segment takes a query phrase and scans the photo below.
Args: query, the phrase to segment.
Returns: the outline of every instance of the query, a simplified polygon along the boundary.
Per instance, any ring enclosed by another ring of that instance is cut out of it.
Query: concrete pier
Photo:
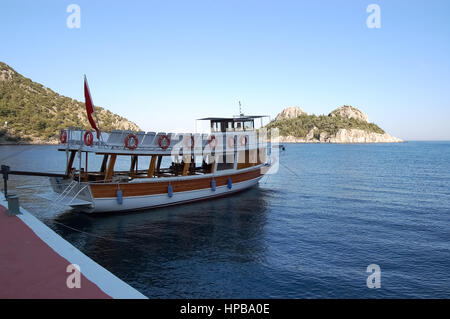
[[[146,297],[126,283],[121,280],[89,258],[20,206],[20,215],[14,216],[8,216],[4,194],[0,192],[0,298],[7,299],[26,299],[30,298],[47,299],[107,299],[111,298],[128,299],[142,299]],[[78,265],[80,271],[78,273],[74,265]]]

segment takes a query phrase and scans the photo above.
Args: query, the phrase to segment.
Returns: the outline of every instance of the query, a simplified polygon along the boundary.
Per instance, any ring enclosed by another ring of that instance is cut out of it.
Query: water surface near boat
[[[151,298],[364,298],[425,298],[450,297],[450,231],[450,142],[409,142],[400,144],[326,145],[286,144],[286,152],[281,154],[282,165],[277,174],[264,177],[259,186],[230,197],[179,206],[132,213],[92,216],[50,207],[49,203],[32,195],[51,191],[46,178],[10,176],[10,191],[20,193],[21,204],[66,239],[94,260]],[[66,153],[56,151],[56,146],[0,146],[0,163],[10,165],[12,169],[64,172]],[[381,289],[368,289],[366,267],[375,263],[381,267]],[[99,166],[94,157],[89,157],[89,168]],[[117,164],[129,169],[129,164],[125,159]],[[36,186],[28,189],[14,189],[24,185]]]

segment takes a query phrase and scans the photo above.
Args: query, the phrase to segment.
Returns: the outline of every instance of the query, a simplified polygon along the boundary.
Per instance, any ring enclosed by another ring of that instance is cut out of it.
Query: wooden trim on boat
[[[183,169],[182,176],[187,176],[188,172],[191,162],[190,157],[188,156],[186,156],[182,159],[184,160],[184,164]]]
[[[146,175],[149,177],[153,177],[154,175],[155,170],[156,162],[157,157],[154,154],[152,157],[151,155],[151,160],[149,166],[148,174]]]
[[[138,157],[137,155],[132,155],[131,158],[130,169],[130,173],[135,173],[137,165],[137,161]]]
[[[107,154],[106,153],[103,157],[103,158],[100,171],[101,173],[105,173],[106,169],[106,167],[109,155]]]
[[[76,151],[71,151],[68,163],[67,162],[66,172],[66,176],[70,175],[72,168],[76,153]]]
[[[227,185],[228,178],[231,178],[233,184],[253,179],[262,176],[260,168],[246,172],[230,174],[231,175],[217,176],[209,176],[204,178],[184,180],[174,181],[170,182],[174,193],[188,191],[210,188],[212,179],[214,178],[216,182],[216,186],[223,186]],[[162,181],[154,181],[156,182],[140,183],[121,183],[120,187],[123,197],[152,195],[161,194],[166,194],[168,191],[169,182]],[[91,184],[90,186],[92,194],[94,198],[113,198],[117,196],[117,184]]]
[[[162,155],[158,155],[157,158],[157,162],[156,169],[157,173],[160,173],[160,169],[162,161],[163,156]]]
[[[216,157],[214,156],[212,157],[211,168],[211,173],[214,174],[216,169]]]
[[[111,154],[111,157],[110,157],[108,166],[105,177],[105,180],[111,180],[114,170],[114,166],[116,161],[117,155],[115,154]]]

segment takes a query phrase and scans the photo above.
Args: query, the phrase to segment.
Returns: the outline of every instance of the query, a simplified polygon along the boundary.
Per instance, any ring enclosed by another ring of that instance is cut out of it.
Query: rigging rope
[[[25,149],[12,154],[10,154],[10,155],[0,159],[0,161],[3,161],[8,159],[14,156],[18,155],[22,153],[30,150],[36,146],[27,146],[27,148]]]
[[[284,164],[280,161],[279,162],[279,163],[293,174],[297,177],[300,178],[300,176],[294,171],[286,165]]]
[[[59,222],[52,220],[53,223],[65,227],[74,231],[78,232],[91,236],[102,239],[110,241],[121,242],[125,243],[129,243],[129,240],[121,240],[110,238],[100,236],[87,232],[77,229]]]

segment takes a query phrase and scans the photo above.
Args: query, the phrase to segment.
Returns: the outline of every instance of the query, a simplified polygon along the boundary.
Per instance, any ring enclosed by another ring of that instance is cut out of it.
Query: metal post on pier
[[[8,208],[8,215],[11,216],[15,216],[21,214],[20,211],[19,196],[14,194],[11,194],[7,196]]]
[[[6,165],[1,165],[1,172],[3,176],[4,184],[4,193],[6,200],[8,196],[7,182],[8,178],[8,176],[10,171],[10,167]]]
[[[7,182],[9,177],[10,172],[10,167],[6,165],[1,165],[1,172],[3,177],[4,183],[4,191],[5,199],[7,200],[8,204],[8,215],[10,216],[14,216],[20,214],[19,197],[16,195],[12,194],[8,194]]]

